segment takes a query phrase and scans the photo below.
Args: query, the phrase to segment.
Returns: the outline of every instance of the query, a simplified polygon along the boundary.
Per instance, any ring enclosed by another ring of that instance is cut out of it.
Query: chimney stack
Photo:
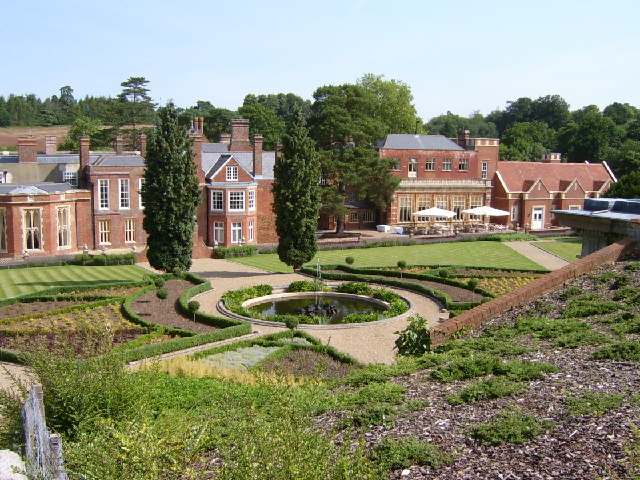
[[[48,154],[53,154],[57,153],[57,137],[55,136],[45,136],[45,154],[50,155]]]
[[[204,117],[199,117],[199,127],[198,132],[202,135],[204,135]]]
[[[458,137],[457,142],[459,146],[466,149],[469,147],[470,135],[470,131],[468,130],[458,131]]]
[[[37,139],[33,137],[20,137],[17,139],[18,143],[18,158],[19,163],[36,163],[37,159]]]
[[[123,137],[120,135],[118,135],[115,140],[115,151],[116,155],[122,155],[123,153]]]
[[[275,152],[274,152],[276,160],[282,156],[282,143],[278,142],[276,142],[274,148]]]
[[[254,134],[253,139],[253,176],[263,176],[263,163],[262,159],[263,149],[263,136],[260,134]]]
[[[251,152],[253,148],[249,140],[249,120],[245,119],[235,119],[231,121],[231,141],[229,151],[240,151]]]
[[[193,151],[195,155],[193,160],[195,164],[196,168],[196,172],[198,179],[200,183],[205,183],[205,175],[202,166],[202,147],[203,139],[202,135],[198,134],[191,134],[189,135],[193,142]]]
[[[221,133],[219,142],[221,143],[228,144],[231,142],[231,134],[227,133]]]
[[[147,138],[146,134],[140,134],[138,137],[138,141],[139,149],[141,157],[146,157],[147,143]]]
[[[541,159],[542,163],[560,163],[561,161],[561,153],[543,153]]]
[[[81,136],[79,139],[79,159],[78,182],[78,186],[81,188],[86,188],[87,168],[89,164],[90,148],[90,138],[87,136]]]

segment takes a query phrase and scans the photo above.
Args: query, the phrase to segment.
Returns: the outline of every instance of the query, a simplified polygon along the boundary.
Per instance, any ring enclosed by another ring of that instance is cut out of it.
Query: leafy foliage
[[[450,395],[447,399],[450,404],[454,405],[498,398],[515,395],[523,391],[527,388],[523,383],[510,380],[503,377],[494,377],[489,379],[477,382],[465,388],[457,394]]]
[[[374,461],[381,464],[388,470],[396,470],[415,465],[420,466],[428,466],[434,468],[438,468],[450,462],[451,458],[440,451],[433,444],[410,437],[395,439],[391,437],[385,437],[382,442],[375,446],[372,452],[371,456]]]
[[[486,424],[482,424],[472,427],[469,431],[469,435],[477,440],[481,443],[488,445],[499,445],[506,442],[511,443],[522,443],[541,434],[551,426],[548,422],[542,422],[529,415],[524,414],[523,412],[515,408],[503,409],[494,421]]]
[[[409,324],[406,329],[395,333],[399,335],[395,342],[396,347],[399,355],[412,356],[420,356],[430,351],[431,343],[430,333],[427,319],[418,315],[409,319]]]
[[[158,122],[149,139],[146,160],[145,180],[142,190],[142,199],[145,205],[143,226],[148,235],[148,249],[147,256],[151,266],[159,270],[170,271],[177,267],[183,270],[190,270],[196,209],[200,201],[200,195],[191,141],[185,129],[178,125],[176,109],[171,103],[158,111]]]

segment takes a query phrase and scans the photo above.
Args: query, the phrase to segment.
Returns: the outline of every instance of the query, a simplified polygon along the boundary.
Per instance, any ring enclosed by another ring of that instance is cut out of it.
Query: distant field
[[[67,134],[71,126],[54,126],[48,127],[36,126],[34,127],[6,127],[0,128],[0,150],[5,149],[15,150],[17,147],[17,138],[21,136],[35,136],[38,140],[38,147],[40,150],[44,150],[44,137],[51,135],[56,136],[59,144]]]
[[[133,264],[125,266],[108,266],[104,267],[94,266],[69,266],[41,267],[17,269],[6,269],[0,270],[0,300],[54,287],[93,284],[98,285],[105,282],[122,281],[137,281],[150,272]]]
[[[561,240],[535,242],[535,245],[568,261],[573,262],[577,261],[577,257],[581,252],[581,239],[573,239],[569,240],[565,239]]]
[[[410,265],[442,264],[472,266],[487,266],[503,268],[543,270],[541,266],[525,257],[499,242],[457,242],[423,245],[401,246],[358,249],[321,251],[316,256],[311,263],[315,264],[319,257],[321,264],[344,264],[346,257],[350,256],[355,259],[354,266],[395,266],[399,260],[404,260]],[[292,272],[291,268],[279,261],[277,254],[264,254],[255,256],[230,259],[232,261],[274,272]]]

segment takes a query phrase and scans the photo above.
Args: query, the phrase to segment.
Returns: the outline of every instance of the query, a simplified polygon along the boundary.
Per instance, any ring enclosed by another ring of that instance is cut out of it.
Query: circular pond
[[[387,303],[373,298],[350,294],[330,292],[308,292],[300,292],[296,293],[284,293],[255,298],[245,302],[241,305],[254,314],[268,315],[305,315],[310,317],[319,316],[330,317],[329,324],[341,324],[343,318],[352,313],[364,314],[373,313],[380,313],[390,308]],[[308,323],[317,323],[311,321]]]

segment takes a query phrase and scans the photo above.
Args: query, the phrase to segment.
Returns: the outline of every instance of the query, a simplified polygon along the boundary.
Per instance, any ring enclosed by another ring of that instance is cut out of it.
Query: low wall
[[[618,260],[622,254],[631,249],[635,242],[631,239],[625,239],[606,247],[562,268],[547,274],[533,281],[506,294],[491,300],[439,324],[430,331],[432,348],[441,344],[455,333],[464,328],[478,328],[497,316],[522,304],[540,297],[543,294],[569,282],[576,278],[589,273],[598,267],[606,263]]]

